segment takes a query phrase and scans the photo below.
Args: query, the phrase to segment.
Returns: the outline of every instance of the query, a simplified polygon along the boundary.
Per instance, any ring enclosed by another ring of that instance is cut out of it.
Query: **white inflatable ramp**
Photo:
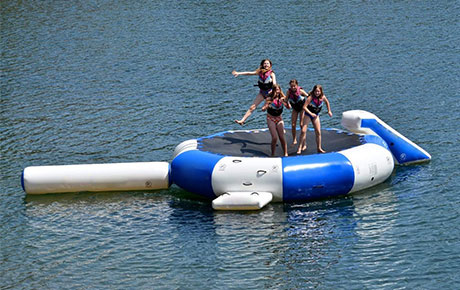
[[[262,208],[267,204],[273,199],[273,195],[269,192],[227,192],[212,201],[212,205],[213,209],[218,210],[258,210]]]
[[[134,162],[132,163],[94,164],[82,165],[31,166],[24,169],[22,175],[22,187],[27,194],[40,194],[53,193],[76,192],[126,191],[167,189],[170,185],[169,174],[169,162]]]
[[[403,165],[424,162],[431,160],[431,155],[423,149],[392,128],[373,114],[362,110],[353,110],[349,111],[343,112],[341,125],[348,130],[355,133],[378,135],[380,137],[386,142],[392,154],[396,164]]]

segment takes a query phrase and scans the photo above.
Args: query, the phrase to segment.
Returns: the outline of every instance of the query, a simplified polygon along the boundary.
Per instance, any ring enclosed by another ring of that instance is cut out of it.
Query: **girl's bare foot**
[[[318,153],[326,153],[326,151],[321,148],[319,148],[317,149]]]
[[[297,140],[295,139],[294,138],[292,144],[295,145],[297,144]]]
[[[244,121],[239,120],[235,120],[236,123],[242,126],[244,125]]]
[[[307,146],[303,145],[305,146],[299,146],[298,151],[297,149],[297,154],[301,154],[303,150],[304,152],[307,148]]]

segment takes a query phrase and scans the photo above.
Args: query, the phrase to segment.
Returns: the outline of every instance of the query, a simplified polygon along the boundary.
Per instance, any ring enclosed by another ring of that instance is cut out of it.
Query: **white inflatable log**
[[[390,151],[383,147],[376,144],[369,143],[356,147],[340,151],[339,153],[345,156],[350,162],[353,168],[354,175],[353,186],[349,193],[355,192],[361,190],[374,186],[383,182],[390,176],[394,168],[394,160]]]
[[[90,164],[88,165],[68,165],[46,166],[34,166],[25,168],[22,174],[22,184],[24,191],[28,194],[38,194],[72,192],[85,192],[118,191],[153,190],[166,189],[170,187],[169,174],[169,162],[136,162],[134,163]]]

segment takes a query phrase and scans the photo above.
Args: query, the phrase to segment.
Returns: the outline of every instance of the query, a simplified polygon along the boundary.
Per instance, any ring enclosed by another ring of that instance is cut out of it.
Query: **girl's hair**
[[[289,85],[293,84],[294,83],[296,85],[298,85],[298,81],[296,79],[292,79],[291,81],[290,79]]]
[[[278,87],[279,91],[279,95],[280,99],[286,99],[286,97],[283,92],[280,85],[278,84],[273,84],[272,90],[271,91],[268,95],[267,98],[269,98],[273,100],[276,94],[276,90]]]
[[[263,65],[265,61],[268,61],[270,63],[270,67],[269,71],[272,67],[272,63],[270,59],[263,59],[260,64],[259,68],[256,70],[259,74],[260,72],[264,73],[268,71],[269,70],[264,69]]]
[[[316,89],[319,89],[321,93],[319,97],[317,98],[322,98],[324,96],[323,89],[321,85],[317,84],[317,86],[316,84],[310,92],[309,95],[313,97],[316,97],[314,93]]]

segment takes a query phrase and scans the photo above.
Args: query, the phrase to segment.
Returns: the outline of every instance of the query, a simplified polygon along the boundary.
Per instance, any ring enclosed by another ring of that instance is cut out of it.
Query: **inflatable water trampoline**
[[[27,194],[38,194],[64,192],[140,190],[151,190],[166,189],[175,184],[185,190],[212,200],[213,209],[234,210],[249,210],[260,209],[271,201],[280,202],[305,201],[348,194],[374,186],[385,181],[393,171],[395,164],[403,165],[427,161],[432,158],[427,152],[397,132],[374,115],[365,111],[355,110],[342,113],[342,125],[347,131],[335,129],[322,129],[323,148],[329,153],[317,154],[314,150],[314,131],[307,131],[307,143],[311,146],[300,155],[296,155],[296,147],[288,147],[289,157],[270,157],[270,134],[268,129],[228,131],[183,142],[176,146],[171,163],[165,162],[150,162],[78,165],[34,166],[25,168],[22,175],[22,186]],[[292,141],[292,137],[288,131],[286,135],[287,142]],[[277,147],[278,155],[282,155],[281,148]]]

